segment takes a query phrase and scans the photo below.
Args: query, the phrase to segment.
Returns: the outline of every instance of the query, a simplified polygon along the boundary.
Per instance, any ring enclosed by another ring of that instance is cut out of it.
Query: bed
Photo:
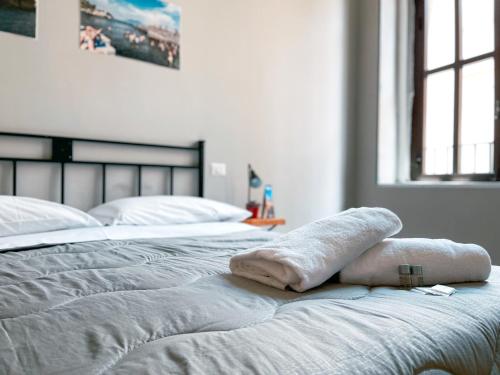
[[[0,252],[0,374],[421,374],[498,374],[500,367],[500,268],[495,266],[488,282],[455,285],[459,292],[449,297],[433,297],[387,287],[370,288],[356,285],[341,285],[334,278],[318,288],[302,293],[283,291],[231,275],[227,264],[232,255],[270,240],[276,235],[239,223],[175,224],[163,227],[106,228],[39,233],[5,241]]]
[[[500,346],[498,338],[500,326],[500,269],[495,267],[490,280],[483,284],[458,285],[458,294],[451,297],[431,297],[391,288],[372,288],[342,285],[331,282],[318,289],[302,294],[275,289],[230,275],[227,262],[232,254],[268,240],[274,235],[257,229],[216,236],[127,240],[109,240],[60,245],[0,254],[0,372],[7,374],[96,374],[177,373],[224,374],[234,373],[281,374],[411,374],[430,369],[441,369],[453,374],[496,374],[500,363]]]

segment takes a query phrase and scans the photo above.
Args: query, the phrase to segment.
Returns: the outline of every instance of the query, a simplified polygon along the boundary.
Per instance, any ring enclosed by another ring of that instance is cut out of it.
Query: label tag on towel
[[[450,296],[455,293],[456,293],[456,289],[454,288],[441,285],[437,285],[435,286],[430,288],[422,287],[417,287],[410,290],[419,293],[428,295],[441,296]]]

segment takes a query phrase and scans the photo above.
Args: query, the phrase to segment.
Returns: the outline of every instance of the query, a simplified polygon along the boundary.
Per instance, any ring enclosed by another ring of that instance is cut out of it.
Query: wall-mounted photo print
[[[80,49],[102,54],[122,56],[178,69],[180,68],[180,25],[181,11],[180,7],[164,0],[80,0],[81,11],[80,34]]]
[[[17,34],[34,38],[36,35],[36,4],[37,0],[0,0],[0,31]]]

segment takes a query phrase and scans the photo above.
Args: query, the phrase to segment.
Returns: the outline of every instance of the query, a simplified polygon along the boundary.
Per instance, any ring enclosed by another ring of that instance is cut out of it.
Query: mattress
[[[451,297],[434,297],[391,288],[372,288],[328,282],[324,286],[301,294],[272,288],[231,275],[227,266],[231,255],[269,240],[273,235],[261,230],[210,237],[96,241],[43,247],[39,249],[0,254],[0,374],[339,374],[414,374],[419,373],[496,374],[500,366],[500,268],[495,266],[488,282],[455,286],[459,291]]]

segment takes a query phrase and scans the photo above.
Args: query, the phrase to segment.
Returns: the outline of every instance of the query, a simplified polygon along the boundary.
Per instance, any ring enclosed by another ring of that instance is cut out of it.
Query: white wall
[[[356,143],[356,167],[353,176],[355,188],[349,192],[353,195],[348,200],[356,205],[376,205],[388,207],[400,215],[404,223],[404,229],[400,236],[415,236],[439,238],[448,238],[464,242],[475,242],[484,246],[490,253],[495,264],[500,264],[500,184],[451,185],[431,186],[377,186],[376,181],[376,156],[378,76],[378,1],[361,0],[359,11],[361,29],[358,48],[357,116]]]
[[[79,0],[40,0],[37,41],[0,32],[0,129],[4,131],[29,132],[80,137],[171,143],[189,143],[201,139],[207,140],[207,163],[215,161],[228,163],[228,178],[206,177],[206,196],[241,205],[246,201],[246,163],[251,162],[264,180],[274,185],[278,214],[286,217],[292,227],[342,209],[345,197],[345,151],[350,93],[348,89],[350,49],[348,28],[351,6],[349,0],[268,0],[259,2],[243,0],[177,0],[183,8],[182,33],[182,69],[178,71],[119,57],[98,56],[78,49]]]

